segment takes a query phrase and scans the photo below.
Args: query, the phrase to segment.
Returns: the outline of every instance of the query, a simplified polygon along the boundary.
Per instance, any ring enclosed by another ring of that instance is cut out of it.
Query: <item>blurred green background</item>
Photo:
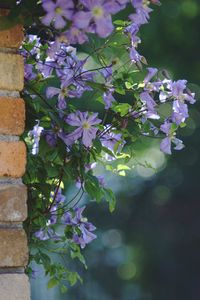
[[[67,295],[61,295],[57,289],[47,290],[44,277],[41,270],[38,270],[38,279],[32,281],[32,300],[53,300],[171,300],[200,300],[200,156],[200,106],[198,102],[191,110],[191,117],[188,123],[188,128],[183,130],[182,135],[186,148],[166,160],[158,150],[158,145],[154,145],[146,152],[141,153],[140,162],[149,161],[160,170],[157,174],[151,169],[146,169],[140,165],[133,169],[127,178],[107,176],[108,185],[113,187],[117,195],[118,202],[116,211],[111,215],[108,211],[107,206],[91,204],[87,210],[88,217],[98,228],[97,234],[98,238],[84,250],[89,270],[82,272],[84,284],[70,289]],[[200,82],[200,5],[199,0],[163,0],[162,7],[155,7],[151,17],[150,24],[143,27],[141,33],[143,40],[140,50],[148,60],[149,66],[168,69],[174,79],[188,79],[191,89],[196,91],[198,100],[200,96],[199,88]]]

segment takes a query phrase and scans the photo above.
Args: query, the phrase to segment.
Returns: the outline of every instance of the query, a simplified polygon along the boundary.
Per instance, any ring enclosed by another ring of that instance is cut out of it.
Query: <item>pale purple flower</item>
[[[82,44],[88,41],[88,38],[85,32],[77,27],[72,25],[69,29],[69,30],[65,32],[65,34],[66,38],[69,43],[69,44],[73,45],[74,44]]]
[[[171,82],[169,86],[169,87],[171,91],[172,96],[173,96],[177,99],[182,99],[184,91],[186,88],[187,81],[185,80],[177,80],[179,81]]]
[[[165,153],[171,155],[171,141],[170,137],[167,137],[163,139],[160,144],[160,150]]]
[[[133,45],[130,49],[129,47],[130,53],[130,58],[133,63],[136,63],[141,61],[142,59],[142,57],[135,48]]]
[[[43,241],[51,239],[54,240],[60,240],[59,234],[58,236],[50,227],[46,227],[48,228],[44,228],[40,229],[34,233],[35,237]]]
[[[176,99],[173,103],[173,110],[172,117],[172,121],[178,125],[180,125],[183,121],[184,123],[185,119],[189,117],[188,112],[188,108],[187,104],[181,102],[177,100]]]
[[[35,237],[39,239],[45,241],[43,240],[48,240],[49,239],[49,235],[48,235],[47,231],[46,231],[43,229],[38,229],[40,230],[36,231],[34,235],[35,235]]]
[[[70,143],[70,142],[74,143],[76,141],[80,138],[82,138],[83,143],[86,147],[90,147],[92,143],[92,140],[95,139],[98,128],[94,127],[96,125],[102,122],[101,121],[101,120],[97,118],[98,114],[96,113],[89,115],[88,112],[83,112],[77,111],[76,113],[72,113],[68,115],[65,119],[66,123],[67,123],[72,126],[78,127],[76,130],[69,134],[65,137],[66,142]]]
[[[148,118],[155,119],[159,119],[160,117],[157,112],[155,108],[156,108],[157,104],[156,103],[149,93],[147,92],[143,92],[140,94],[140,98],[141,100],[144,105],[145,108],[146,106],[147,112],[145,113]]]
[[[141,25],[148,23],[150,17],[149,15],[151,11],[152,13],[152,9],[148,7],[148,2],[146,2],[142,0],[132,0],[132,4],[136,10],[136,13],[133,14],[128,17],[136,24],[140,26]]]
[[[57,204],[63,203],[64,202],[66,197],[62,194],[62,190],[60,187],[57,191],[57,187],[54,192],[51,193],[51,198],[53,198],[53,200],[55,196],[55,202]],[[55,193],[56,194],[56,198],[55,195]]]
[[[177,150],[181,150],[185,147],[182,141],[179,139],[175,137],[174,138],[173,136],[172,141],[175,145],[174,149]]]
[[[57,134],[52,131],[48,130],[46,134],[45,132],[46,143],[47,142],[49,146],[54,147],[56,146],[57,142]]]
[[[62,215],[62,220],[63,224],[68,225],[75,225],[74,221],[73,223],[73,218],[71,213],[69,212],[65,212],[63,216]]]
[[[101,187],[105,187],[105,185],[106,185],[104,176],[100,175],[97,176],[97,177],[99,184]]]
[[[112,105],[113,102],[115,102],[115,100],[112,94],[112,91],[109,91],[103,94],[103,99],[105,103],[105,109],[109,109]]]
[[[149,82],[156,74],[158,71],[158,69],[156,68],[147,68],[148,73],[146,77],[144,78],[144,82],[145,84]]]
[[[171,123],[167,121],[165,121],[160,127],[161,131],[165,133],[167,136],[170,132],[172,123]]]
[[[104,134],[101,138],[101,140],[102,146],[110,150],[113,154],[113,156],[109,155],[110,154],[105,153],[105,159],[109,161],[111,161],[115,159],[115,153],[119,153],[122,149],[125,143],[122,139],[122,134],[120,133],[116,133],[112,131],[108,131],[108,132]],[[108,126],[105,128],[109,128],[109,124]]]
[[[33,142],[32,153],[33,155],[37,155],[39,151],[39,143],[41,134],[44,129],[43,127],[39,126],[39,120],[37,120],[37,124],[33,127],[33,130],[29,132],[29,136],[33,138],[34,144]]]
[[[81,248],[83,248],[89,243],[96,238],[96,235],[92,233],[96,228],[93,224],[87,221],[87,219],[82,216],[83,210],[84,212],[85,207],[81,207],[83,208],[76,208],[75,211],[75,216],[72,221],[77,228],[81,231],[81,234],[75,233],[74,233],[73,237],[73,241],[78,244],[80,244]]]
[[[31,80],[35,79],[37,75],[35,74],[33,70],[34,70],[34,69],[33,65],[29,64],[25,64],[24,67],[24,76],[26,80]]]
[[[50,210],[50,218],[48,222],[47,223],[48,225],[52,225],[56,224],[57,220],[57,214],[56,214],[58,207],[57,205],[53,205]]]
[[[171,144],[172,142],[175,146],[174,149],[177,150],[182,150],[184,147],[183,143],[180,139],[176,138],[175,133],[171,133],[171,129],[172,123],[165,121],[164,124],[162,124],[160,128],[162,132],[164,132],[166,135],[167,136],[163,139],[162,140],[160,144],[160,150],[165,153],[171,155]]]
[[[80,11],[75,14],[73,18],[74,24],[77,28],[84,29],[88,31],[93,31],[93,28],[89,26],[92,21],[93,23],[94,31],[101,37],[105,38],[106,37],[110,35],[114,28],[110,14],[115,13],[116,13],[117,9],[117,7],[115,1],[95,0],[83,0],[80,2],[84,5],[85,11]]]
[[[42,3],[43,9],[47,12],[45,16],[42,19],[43,24],[49,26],[53,20],[54,24],[54,27],[57,29],[61,29],[65,27],[66,23],[66,19],[69,20],[72,18],[74,5],[72,0],[58,0],[55,2],[51,0],[43,0]]]

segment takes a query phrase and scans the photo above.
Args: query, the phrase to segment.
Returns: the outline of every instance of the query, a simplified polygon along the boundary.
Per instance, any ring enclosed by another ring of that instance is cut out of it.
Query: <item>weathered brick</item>
[[[11,28],[11,29],[0,31],[0,47],[11,48],[19,48],[24,38],[23,29],[22,25],[17,25]],[[0,16],[6,16],[9,12],[9,10],[5,9],[0,9]]]
[[[22,177],[25,172],[26,160],[26,148],[24,143],[20,141],[18,142],[10,142],[0,141],[0,174],[1,178],[2,176],[18,178]]]
[[[30,286],[29,281],[27,276],[23,274],[1,274],[0,277],[0,300],[30,300]]]
[[[27,240],[26,235],[23,229],[18,229],[0,228],[0,267],[4,268],[7,267],[21,267],[26,266],[26,265],[28,261],[28,253]]]
[[[25,118],[25,108],[24,101],[23,99],[4,97],[0,97],[0,121],[1,119],[0,126],[0,134],[18,135],[22,134],[24,130]]]
[[[20,55],[16,54],[0,53],[0,89],[12,91],[13,90],[17,91],[21,91],[23,89],[24,83],[24,66],[23,59]]]
[[[0,222],[23,222],[27,217],[27,207],[26,203],[27,199],[27,190],[26,186],[22,185],[13,185],[9,184],[5,185],[4,184],[0,185]]]

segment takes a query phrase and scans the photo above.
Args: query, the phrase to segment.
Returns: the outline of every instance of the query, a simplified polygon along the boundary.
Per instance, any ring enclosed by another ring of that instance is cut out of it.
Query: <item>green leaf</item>
[[[67,292],[68,290],[66,286],[65,285],[61,285],[60,288],[61,293],[63,294]]]
[[[120,163],[117,167],[117,171],[126,170],[130,170],[131,168],[129,166],[121,164]]]
[[[112,190],[108,188],[105,188],[103,189],[104,191],[105,200],[109,203],[109,209],[111,213],[115,210],[116,204],[116,199],[114,194]]]
[[[114,106],[113,105],[113,110],[116,112],[120,113],[121,118],[122,117],[126,115],[127,115],[131,108],[131,105],[127,103],[120,103],[118,104]]]
[[[100,139],[98,138],[96,138],[93,143],[93,145],[95,148],[98,154],[100,154],[102,149],[102,145]]]
[[[49,289],[50,289],[58,285],[59,284],[59,280],[56,278],[51,278],[48,282],[47,286],[48,288]]]

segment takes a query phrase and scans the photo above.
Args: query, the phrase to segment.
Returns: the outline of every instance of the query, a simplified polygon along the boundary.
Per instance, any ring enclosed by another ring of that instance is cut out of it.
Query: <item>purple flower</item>
[[[144,82],[145,84],[149,82],[155,75],[158,71],[158,69],[156,68],[147,68],[148,73],[144,80]]]
[[[173,103],[173,110],[172,117],[172,121],[178,125],[180,125],[183,121],[184,123],[185,119],[189,117],[188,112],[188,108],[187,104],[181,102],[177,100],[176,99]]]
[[[36,74],[34,73],[33,68],[34,68],[33,65],[29,64],[25,64],[24,69],[24,76],[26,80],[32,80],[36,78]]]
[[[167,136],[163,139],[162,140],[160,144],[160,150],[165,153],[167,154],[171,154],[171,144],[172,142],[175,146],[174,149],[177,150],[182,150],[184,147],[183,143],[180,139],[176,138],[175,133],[171,132],[172,125],[173,124],[165,120],[164,124],[162,124],[160,128],[162,132],[164,132],[166,135]]]
[[[75,208],[73,212],[66,212],[63,216],[62,219],[63,224],[70,226],[72,226],[73,234],[73,239],[74,243],[78,244],[83,248],[89,243],[96,238],[96,235],[92,233],[96,228],[94,225],[87,221],[87,219],[82,216],[83,210],[84,212],[85,207],[81,207],[83,208]],[[72,213],[73,213],[74,217],[72,217]]]
[[[99,184],[101,187],[105,187],[106,183],[105,185],[105,180],[104,176],[100,175],[97,176],[97,177]]]
[[[97,131],[98,130],[94,125],[101,123],[101,120],[97,118],[98,113],[95,113],[91,115],[88,114],[88,112],[84,112],[76,111],[78,112],[69,114],[67,118],[65,118],[66,123],[70,124],[69,125],[78,127],[76,130],[69,134],[65,137],[66,144],[69,144],[73,143],[80,138],[82,138],[83,143],[86,147],[90,147],[92,143],[92,140],[95,139]]]
[[[50,239],[55,240],[60,240],[60,238],[51,228],[47,227],[47,228],[40,229],[34,233],[35,237],[43,241]]]
[[[83,248],[89,243],[96,238],[96,235],[92,233],[96,228],[94,225],[87,221],[87,219],[82,216],[83,210],[84,212],[85,207],[81,207],[83,208],[76,208],[75,211],[75,216],[72,222],[76,225],[80,232],[80,233],[75,232],[73,236],[73,241],[78,244],[80,244],[81,248]]]
[[[145,113],[148,118],[154,119],[158,119],[160,118],[155,109],[155,108],[157,105],[153,98],[152,98],[148,92],[143,92],[140,94],[140,98],[144,105],[147,109],[147,113]]]
[[[63,216],[62,215],[62,220],[63,224],[68,225],[75,225],[74,221],[73,223],[73,218],[70,212],[65,212]]]
[[[166,121],[165,120],[164,125],[163,123],[160,127],[161,131],[165,133],[167,136],[170,132],[172,123],[170,123]]]
[[[54,147],[56,146],[57,142],[57,134],[54,132],[50,130],[46,130],[48,131],[45,133],[46,142],[47,142],[49,146]]]
[[[57,214],[56,214],[58,207],[57,205],[53,205],[50,210],[50,215],[51,213],[50,218],[48,222],[48,225],[51,225],[56,224],[57,220]]]
[[[43,18],[42,21],[45,25],[49,26],[52,21],[54,22],[54,25],[56,29],[60,29],[64,28],[66,24],[66,20],[64,19],[71,20],[71,17],[72,19],[74,5],[72,0],[58,0],[55,2],[51,0],[43,0],[42,3],[42,5],[44,9],[47,13]]]
[[[142,56],[139,54],[135,48],[135,47],[132,46],[129,50],[130,50],[130,58],[133,63],[136,63],[141,61],[142,60]]]
[[[82,0],[81,2],[86,10],[85,11],[81,11],[76,13],[73,18],[74,24],[77,28],[84,29],[88,31],[93,31],[93,27],[95,29],[94,30],[99,36],[104,38],[110,35],[114,28],[110,14],[115,13],[116,13],[117,9],[117,7],[115,1],[95,0]],[[94,26],[89,26],[92,21],[93,25]]]
[[[115,100],[112,94],[113,91],[111,91],[113,90],[109,91],[103,94],[103,99],[105,103],[105,109],[109,109],[112,105],[112,102],[116,101]]]
[[[39,150],[39,143],[41,134],[44,129],[43,127],[39,126],[39,122],[37,119],[37,123],[33,128],[33,130],[29,132],[29,135],[33,138],[34,144],[33,142],[32,154],[34,155],[38,154]]]
[[[167,137],[163,139],[160,144],[160,150],[165,153],[171,155],[171,141],[170,137]]]
[[[108,132],[104,134],[101,138],[101,142],[104,147],[110,150],[113,154],[113,156],[110,155],[106,153],[105,155],[105,159],[109,161],[115,160],[115,153],[119,153],[122,149],[125,143],[122,139],[122,135],[121,133],[117,133],[108,131]],[[109,128],[109,124],[107,127]]]
[[[75,26],[71,26],[69,30],[65,32],[65,35],[67,39],[71,45],[75,44],[79,43],[77,44],[82,44],[88,41],[88,38],[85,32],[83,31],[85,30],[82,30]]]
[[[171,82],[170,86],[169,84],[171,92],[172,96],[173,96],[178,99],[182,98],[183,94],[183,93],[186,88],[187,81],[185,80],[179,80],[175,82]]]
[[[56,189],[52,194],[51,192],[51,196],[53,199],[56,192],[55,202],[58,204],[63,203],[64,202],[66,197],[62,194],[62,191],[60,187],[57,192],[57,187]]]
[[[129,16],[129,17],[134,23],[140,25],[138,26],[148,23],[148,21],[150,17],[149,15],[152,10],[152,9],[148,7],[148,1],[138,0],[132,0],[132,4],[136,10],[136,13]]]

